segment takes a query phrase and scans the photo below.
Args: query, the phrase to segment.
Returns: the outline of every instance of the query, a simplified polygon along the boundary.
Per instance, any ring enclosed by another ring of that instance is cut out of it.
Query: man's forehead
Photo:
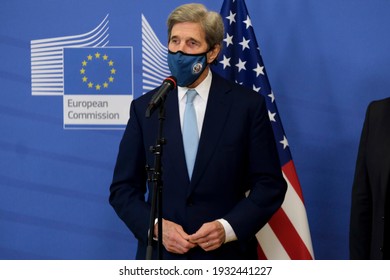
[[[173,37],[177,37],[187,39],[204,40],[205,38],[205,34],[200,24],[198,23],[189,22],[186,22],[182,23],[178,23],[173,26],[171,32],[171,38]]]

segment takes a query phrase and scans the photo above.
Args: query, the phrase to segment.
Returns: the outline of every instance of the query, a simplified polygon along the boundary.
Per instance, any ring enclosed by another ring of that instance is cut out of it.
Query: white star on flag
[[[268,110],[268,113],[270,121],[276,122],[275,117],[276,113],[272,113],[272,112]]]
[[[283,144],[283,149],[285,149],[289,146],[288,143],[287,139],[284,135],[283,138],[283,140],[279,142],[282,144]]]
[[[233,45],[233,36],[231,36],[227,33],[226,32],[226,37],[223,41],[227,42],[226,43],[227,48],[230,44]]]
[[[271,99],[272,104],[273,103],[275,99],[273,92],[271,90],[271,93],[268,95]]]
[[[230,15],[227,17],[225,18],[229,19],[229,22],[230,26],[233,22],[237,21],[235,19],[235,14],[236,16],[235,12],[234,15],[230,10]]]
[[[260,74],[263,75],[264,75],[263,68],[264,70],[264,66],[260,66],[258,62],[257,65],[257,67],[252,70],[256,72],[256,76],[257,78]]]
[[[229,67],[231,66],[230,63],[230,59],[232,58],[227,58],[224,54],[223,56],[223,60],[219,62],[222,64],[223,64],[223,69],[227,68],[225,67]]]
[[[247,18],[245,21],[243,21],[246,25],[246,29],[248,29],[251,25],[252,27],[251,21],[248,15]]]
[[[240,72],[242,70],[246,70],[245,65],[247,63],[246,61],[242,61],[240,58],[239,61],[235,66],[239,67],[238,68],[238,72]]]
[[[243,52],[246,48],[250,49],[249,44],[250,40],[246,40],[246,39],[244,36],[242,42],[238,43],[241,45],[242,45],[242,50]]]

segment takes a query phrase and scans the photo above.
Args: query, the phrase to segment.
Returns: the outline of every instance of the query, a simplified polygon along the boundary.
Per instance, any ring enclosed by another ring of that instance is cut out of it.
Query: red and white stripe
[[[281,208],[277,211],[271,219],[256,235],[257,239],[259,243],[258,250],[259,259],[286,260],[309,260],[314,259],[314,256],[307,216],[301,189],[295,169],[293,161],[290,161],[282,167],[283,174],[288,186],[286,196]]]

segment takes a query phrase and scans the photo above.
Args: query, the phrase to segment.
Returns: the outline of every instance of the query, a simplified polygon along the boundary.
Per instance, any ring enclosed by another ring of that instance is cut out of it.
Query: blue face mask
[[[195,82],[205,69],[207,65],[207,55],[206,57],[207,52],[199,54],[186,54],[180,51],[174,53],[170,51],[168,53],[168,63],[171,73],[177,80],[177,85],[184,87],[188,86]]]

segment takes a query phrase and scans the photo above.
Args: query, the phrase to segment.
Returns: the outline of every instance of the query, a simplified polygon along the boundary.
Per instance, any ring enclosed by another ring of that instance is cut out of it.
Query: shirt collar
[[[202,99],[207,101],[211,85],[212,77],[212,71],[210,70],[209,69],[208,74],[206,77],[195,89],[199,95]],[[184,97],[189,88],[187,87],[182,87],[178,86],[178,93],[179,101],[181,101]]]

